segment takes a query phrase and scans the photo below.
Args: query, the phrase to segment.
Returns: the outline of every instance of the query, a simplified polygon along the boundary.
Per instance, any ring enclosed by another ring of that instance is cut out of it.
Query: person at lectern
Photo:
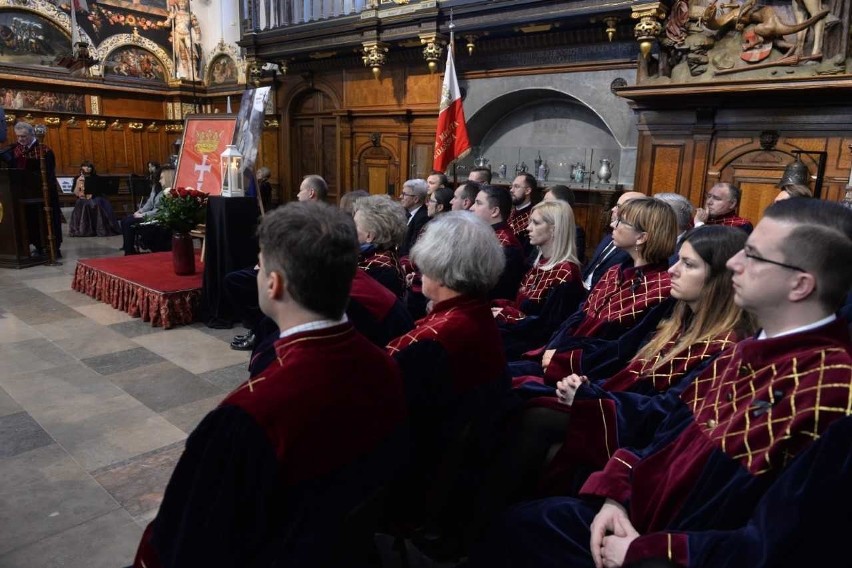
[[[40,156],[44,156],[46,165],[49,205],[52,209],[51,221],[56,245],[56,257],[61,258],[60,248],[62,240],[61,217],[58,190],[58,184],[55,174],[55,156],[52,150],[47,146],[38,142],[33,126],[26,122],[17,122],[14,127],[16,142],[0,153],[0,158],[8,167],[33,171],[40,171]],[[34,248],[34,255],[43,256],[48,245],[46,231],[44,239],[40,230],[41,220],[42,210],[32,207],[27,214],[27,226],[29,230],[30,243]]]

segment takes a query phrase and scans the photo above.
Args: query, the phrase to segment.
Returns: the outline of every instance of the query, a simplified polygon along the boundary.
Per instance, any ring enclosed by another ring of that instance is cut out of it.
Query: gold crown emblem
[[[218,148],[221,135],[221,131],[212,130],[200,131],[195,134],[195,142],[194,147],[197,152],[201,154],[205,154],[213,152]]]

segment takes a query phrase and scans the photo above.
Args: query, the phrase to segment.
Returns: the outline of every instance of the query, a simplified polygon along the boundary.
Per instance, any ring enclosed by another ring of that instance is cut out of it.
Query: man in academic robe
[[[533,205],[537,204],[541,199],[540,192],[536,179],[533,175],[525,173],[516,177],[511,185],[510,192],[513,206],[507,222],[515,236],[523,247],[525,256],[529,256],[532,250],[527,229]]]
[[[0,158],[11,168],[40,172],[40,157],[44,157],[46,167],[49,207],[51,207],[51,220],[57,258],[61,257],[60,247],[62,242],[61,217],[58,189],[58,184],[55,173],[55,156],[52,150],[47,146],[38,142],[34,127],[26,122],[17,122],[14,128],[17,143],[0,153]],[[39,230],[44,213],[41,209],[29,208],[27,214],[27,226],[29,231],[30,243],[35,249],[37,255],[45,254],[48,244],[42,240],[42,236]]]
[[[347,526],[349,515],[393,478],[404,461],[408,445],[404,388],[400,372],[388,355],[357,332],[343,315],[359,253],[353,219],[332,206],[315,203],[291,203],[265,215],[258,230],[259,253],[258,290],[260,307],[281,329],[273,363],[233,391],[192,432],[169,483],[159,513],[145,531],[134,562],[136,568],[204,566],[358,566],[347,527],[355,532],[364,528]]]
[[[738,186],[728,183],[717,183],[707,192],[705,207],[696,209],[694,223],[696,227],[706,224],[729,226],[739,228],[748,233],[752,233],[753,225],[749,220],[735,215],[741,196],[741,191]]]
[[[508,190],[500,187],[488,185],[482,185],[471,209],[473,213],[491,226],[502,246],[506,262],[505,266],[499,280],[489,294],[488,299],[515,299],[522,279],[526,271],[526,256],[520,243],[506,222],[511,210],[511,196]]]
[[[804,513],[819,506],[805,499],[822,493],[826,480],[850,478],[848,449],[852,391],[852,349],[846,323],[835,315],[852,283],[852,213],[838,204],[816,200],[795,198],[771,205],[743,248],[728,261],[738,306],[753,314],[763,329],[755,338],[743,340],[660,397],[633,421],[636,427],[654,426],[648,442],[631,449],[618,448],[603,470],[592,475],[582,487],[579,499],[553,498],[521,505],[503,518],[472,558],[471,566],[619,566],[658,560],[670,565],[732,568],[788,564],[784,555],[809,517]],[[847,553],[844,547],[830,541],[820,555],[842,565]],[[805,547],[822,547],[821,539],[806,541]],[[838,448],[838,439],[843,450],[827,455],[825,447]],[[772,510],[789,512],[772,517]]]

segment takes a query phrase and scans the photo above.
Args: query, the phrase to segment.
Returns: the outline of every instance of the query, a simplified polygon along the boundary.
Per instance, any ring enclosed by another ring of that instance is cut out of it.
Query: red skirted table
[[[161,326],[167,329],[177,325],[192,323],[197,318],[201,295],[203,265],[197,254],[195,275],[175,276],[171,251],[147,254],[95,259],[82,259],[78,261],[71,288],[86,294],[134,317],[138,317],[154,326]]]

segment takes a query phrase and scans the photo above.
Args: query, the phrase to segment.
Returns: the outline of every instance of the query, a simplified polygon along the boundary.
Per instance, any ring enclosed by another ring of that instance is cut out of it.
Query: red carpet
[[[143,321],[150,321],[153,326],[161,326],[167,329],[177,325],[192,323],[197,314],[201,296],[203,265],[200,260],[200,255],[196,253],[196,271],[193,275],[179,276],[174,273],[171,251],[120,257],[78,260],[71,288],[126,312],[133,317],[141,317]]]

